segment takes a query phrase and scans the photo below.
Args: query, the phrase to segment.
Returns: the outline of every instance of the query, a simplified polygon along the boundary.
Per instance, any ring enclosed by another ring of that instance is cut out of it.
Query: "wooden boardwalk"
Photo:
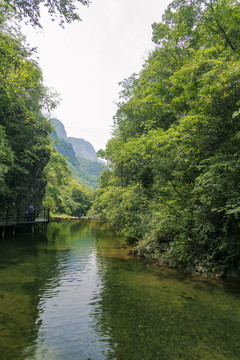
[[[22,211],[18,209],[8,209],[0,212],[0,231],[3,238],[7,230],[9,232],[15,235],[16,228],[23,228],[30,229],[33,234],[36,230],[44,232],[46,230],[46,226],[49,222],[50,218],[49,213],[49,209],[44,209],[40,211],[36,209],[31,215],[26,211]]]

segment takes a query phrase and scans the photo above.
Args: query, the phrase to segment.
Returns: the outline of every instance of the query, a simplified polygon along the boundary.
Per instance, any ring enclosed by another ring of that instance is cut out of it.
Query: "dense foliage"
[[[93,191],[82,184],[73,179],[71,170],[69,169],[69,165],[65,157],[60,154],[53,148],[51,153],[51,157],[49,162],[45,169],[45,172],[47,180],[47,184],[45,196],[43,202],[43,206],[46,208],[50,208],[53,214],[61,215],[62,214],[80,217],[85,215],[91,206],[93,195]]]
[[[72,168],[71,164],[70,167],[72,171],[74,179],[80,183],[85,185],[90,188],[95,189],[98,187],[98,180],[101,173],[105,167],[106,166],[102,163],[95,161],[93,161],[86,159],[77,156],[78,164]]]
[[[92,161],[81,157],[76,154],[71,143],[67,140],[59,137],[54,130],[51,135],[54,141],[54,145],[58,152],[66,158],[67,158],[69,167],[72,172],[73,177],[79,184],[83,184],[90,188],[96,189],[98,186],[98,179],[104,167],[104,163],[97,161]]]
[[[53,20],[58,19],[59,23],[62,27],[64,23],[70,23],[80,19],[78,12],[78,6],[80,2],[83,5],[89,5],[89,0],[59,0],[55,1],[45,0],[3,0],[1,4],[1,8],[3,13],[9,13],[10,10],[15,13],[19,19],[31,24],[36,27],[41,27],[41,20],[40,22],[41,15],[41,11],[43,7],[47,8],[48,12]]]
[[[24,203],[24,198],[32,195],[34,201],[34,192],[44,192],[44,180],[41,176],[42,171],[48,161],[50,154],[50,143],[48,135],[51,128],[43,113],[50,109],[55,105],[43,84],[42,73],[36,62],[32,58],[33,51],[26,46],[23,37],[6,26],[6,23],[2,23],[2,28],[0,32],[0,137],[1,150],[0,155],[0,179],[1,183],[0,192],[0,201],[1,205],[12,203]],[[36,178],[38,178],[38,184],[36,184]]]
[[[55,98],[43,84],[42,70],[34,59],[35,51],[27,46],[24,38],[16,28],[8,25],[8,16],[4,14],[4,10],[0,5],[0,209],[1,213],[10,208],[25,210],[32,203],[36,210],[40,208],[44,197],[43,205],[49,207],[52,212],[63,213],[76,216],[85,215],[90,206],[92,191],[73,180],[71,172],[68,167],[67,160],[58,154],[52,144],[51,133],[53,129],[47,118],[50,112],[57,102]]]
[[[101,175],[101,182],[92,211],[95,216],[110,220],[118,231],[138,241],[138,251],[154,251],[163,262],[175,266],[203,271],[214,271],[225,273],[231,269],[239,269],[240,263],[239,217],[240,213],[240,163],[239,159],[240,131],[240,7],[238,2],[233,0],[175,0],[169,5],[160,23],[153,24],[153,40],[156,45],[155,50],[149,55],[139,75],[134,74],[122,82],[121,100],[115,118],[115,133],[102,154],[112,166]]]

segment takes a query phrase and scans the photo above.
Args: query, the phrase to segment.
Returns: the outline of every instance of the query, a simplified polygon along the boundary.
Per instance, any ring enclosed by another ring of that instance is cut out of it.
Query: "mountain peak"
[[[91,143],[81,138],[69,137],[68,140],[72,145],[75,152],[77,156],[81,157],[88,160],[94,161],[98,161],[98,160],[95,149]]]
[[[67,133],[63,124],[61,121],[55,118],[51,118],[50,120],[51,124],[55,127],[55,131],[58,137],[62,139],[67,140]]]
[[[63,124],[61,121],[55,118],[51,118],[50,120],[51,124],[55,127],[55,131],[57,135],[57,137],[66,141],[70,143],[71,144],[76,155],[84,159],[92,161],[99,161],[97,157],[96,152],[92,144],[89,142],[81,138],[69,137],[67,137],[67,133]]]

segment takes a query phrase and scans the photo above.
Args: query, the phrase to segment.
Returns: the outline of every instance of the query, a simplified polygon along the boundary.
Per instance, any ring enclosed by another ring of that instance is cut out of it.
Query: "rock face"
[[[67,134],[64,126],[61,122],[61,121],[55,118],[51,118],[50,121],[53,126],[55,126],[55,130],[58,137],[63,139],[66,140],[67,140]]]
[[[38,156],[37,158],[28,169],[29,173],[25,174],[21,174],[21,183],[18,184],[19,190],[16,195],[15,199],[12,198],[9,202],[5,204],[1,204],[0,209],[0,217],[4,212],[7,209],[10,216],[19,211],[20,216],[23,216],[30,205],[33,205],[36,211],[40,210],[43,197],[44,197],[46,185],[46,180],[43,175],[43,171],[49,160],[50,156],[50,152],[47,148],[38,151]]]
[[[68,140],[71,143],[76,154],[78,156],[85,159],[92,161],[98,161],[98,159],[94,148],[91,143],[82,139],[71,137],[69,137]]]
[[[71,137],[68,138],[66,131],[63,124],[58,119],[52,118],[54,119],[50,119],[51,124],[55,127],[55,131],[53,131],[51,135],[54,140],[54,145],[58,152],[67,158],[74,178],[79,184],[84,184],[92,188],[96,189],[98,185],[98,179],[101,172],[104,168],[104,163],[98,159],[94,148],[91,143],[83,139]]]
[[[65,148],[67,146],[66,142],[70,143],[69,144],[69,149],[72,145],[74,153],[78,156],[84,159],[92,161],[98,161],[97,155],[95,150],[91,143],[83,139],[79,138],[71,137],[67,137],[67,134],[64,126],[61,122],[61,121],[55,118],[51,118],[53,119],[50,119],[51,124],[55,126],[55,134],[53,133],[52,137],[55,138],[57,137],[64,140],[65,144]],[[69,158],[69,154],[63,154],[64,156],[68,156]],[[62,153],[61,150],[60,153]]]
[[[67,140],[62,139],[64,138],[60,138],[56,135],[55,131],[52,135],[52,138],[56,141],[54,145],[58,152],[68,159],[69,162],[74,166],[78,165],[78,161],[74,150],[72,144]]]
[[[19,208],[27,210],[30,204],[34,205],[35,211],[40,210],[43,197],[44,197],[46,185],[46,180],[42,174],[44,169],[48,162],[50,157],[50,151],[44,150],[38,153],[38,160],[34,164],[34,165],[27,176],[25,176],[24,185],[23,183],[21,194],[19,194],[19,199],[16,200],[16,203],[19,204]]]

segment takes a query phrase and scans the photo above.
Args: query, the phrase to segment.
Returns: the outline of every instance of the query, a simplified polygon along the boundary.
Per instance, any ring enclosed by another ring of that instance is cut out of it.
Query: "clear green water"
[[[126,250],[110,231],[95,223],[75,222],[51,223],[48,228],[47,236],[32,237],[31,235],[18,236],[0,241],[0,360],[94,360],[105,359],[128,360],[168,360],[177,359],[188,360],[240,359],[240,289],[238,284],[205,280],[195,277],[182,275],[154,264],[148,264],[128,256]]]

